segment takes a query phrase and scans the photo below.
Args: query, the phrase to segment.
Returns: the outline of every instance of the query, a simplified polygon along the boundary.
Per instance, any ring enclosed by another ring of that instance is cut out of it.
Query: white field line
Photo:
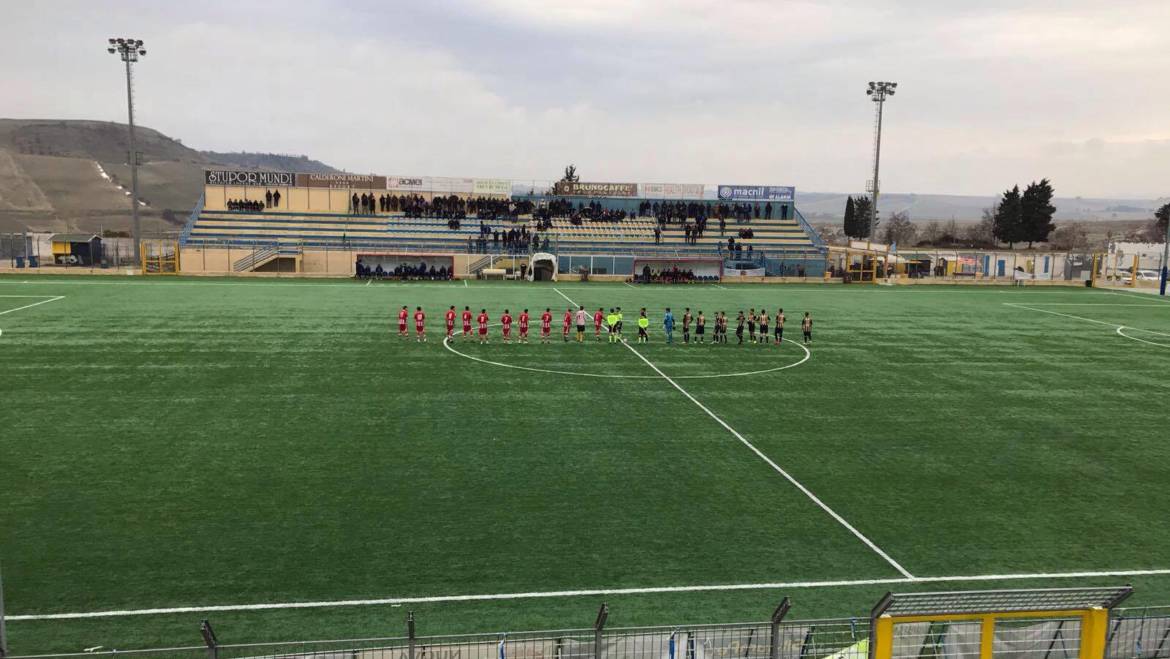
[[[811,491],[756,447],[733,428],[694,397],[627,342],[622,343],[642,361],[760,458],[823,510],[876,553],[906,578],[913,579],[914,576],[868,538],[832,509]],[[581,307],[562,292],[554,288],[555,291],[575,306]]]
[[[561,375],[611,379],[658,379],[658,375],[602,374],[559,370],[518,365],[484,359],[460,351],[452,346],[453,341],[448,337],[443,337],[443,345],[449,352],[473,361],[494,366],[527,371]],[[751,371],[696,375],[674,376],[678,379],[711,379],[740,377],[758,375],[781,371],[800,366],[811,359],[811,352],[806,346],[791,339],[784,339],[784,342],[791,343],[804,351],[804,357],[798,361],[793,363],[771,368]],[[488,324],[492,327],[500,326],[499,322]]]
[[[625,286],[627,286],[631,288],[637,288],[631,284],[627,282],[623,282]]]
[[[1083,321],[1113,327],[1119,336],[1150,345],[1161,347],[1170,347],[1170,344],[1160,343],[1139,338],[1125,333],[1125,329],[1129,329],[1161,336],[1170,336],[1170,334],[1104,321],[1079,316],[1050,310],[1037,308],[1017,303],[1003,303],[1004,305]],[[1103,304],[1094,306],[1161,306],[1159,305],[1110,305]]]
[[[49,298],[38,302],[11,309],[0,311],[0,315],[3,315],[49,303],[57,301],[65,298],[65,296],[27,296],[5,295],[0,297],[23,298]]]
[[[1074,319],[1106,326],[1114,328],[1123,327],[1123,325],[1104,321],[1097,320],[1060,312],[1037,308],[1018,303],[1003,303],[1004,305],[1063,317]]]
[[[1111,303],[1112,302],[1095,303],[1047,302],[1029,302],[1027,306],[1073,306],[1096,307],[1135,307],[1158,308],[1170,308],[1170,306],[1159,304]],[[1020,303],[1004,303],[1007,304],[1022,304]]]
[[[1151,345],[1162,347],[1170,348],[1170,343],[1161,343],[1144,339],[1129,335],[1124,332],[1127,326],[1119,326],[1116,330],[1117,334],[1126,338]],[[1165,337],[1170,337],[1170,334],[1146,330],[1142,330],[1138,328],[1127,328],[1130,329],[1153,334]]]
[[[1136,297],[1142,299],[1152,300],[1164,303],[1167,302],[1167,298],[1160,295],[1152,290],[1147,293],[1132,291],[1102,291],[1103,294],[1117,295],[1125,297]]]
[[[832,509],[811,491],[757,448],[743,436],[695,398],[628,343],[622,343],[659,375],[714,420],[812,501],[904,576],[912,580],[914,576],[872,541]]]
[[[571,304],[576,307],[581,308],[578,304],[566,295],[560,290],[555,287],[552,289]]]
[[[1046,573],[1029,573],[886,578],[841,580],[778,582],[593,589],[405,597],[248,604],[185,606],[160,608],[38,614],[8,615],[7,621],[57,620],[239,611],[417,604],[581,597],[672,593],[791,589],[806,589],[920,583],[992,582],[1000,581],[1039,580],[1170,575],[1170,569],[1140,569]]]

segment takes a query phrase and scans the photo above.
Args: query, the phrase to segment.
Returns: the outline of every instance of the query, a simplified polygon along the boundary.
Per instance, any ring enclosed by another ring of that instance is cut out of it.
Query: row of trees
[[[861,239],[876,234],[877,225],[880,224],[880,220],[874,221],[874,230],[871,234],[871,214],[872,200],[867,196],[861,196],[855,197],[851,196],[847,199],[844,217],[844,234],[850,238]]]
[[[845,209],[843,231],[848,238],[859,239],[871,237],[890,244],[910,245],[919,244],[964,244],[971,247],[996,247],[997,241],[1008,243],[1010,249],[1016,243],[1027,242],[1030,249],[1037,242],[1047,242],[1055,227],[1052,219],[1056,209],[1051,202],[1055,191],[1047,178],[1030,184],[1021,192],[1018,185],[1004,192],[1002,198],[992,209],[985,209],[981,223],[968,228],[961,237],[956,226],[946,232],[936,221],[929,224],[920,237],[918,229],[905,212],[892,213],[883,230],[879,230],[880,220],[871,217],[871,200],[868,196],[848,197]],[[1062,235],[1063,242],[1077,242],[1076,236]]]
[[[1004,192],[999,202],[993,210],[993,228],[995,239],[1008,243],[1009,249],[1019,242],[1027,242],[1030,249],[1034,242],[1047,242],[1055,226],[1052,219],[1056,209],[1051,202],[1055,192],[1047,178],[1029,184],[1021,194],[1018,184]]]

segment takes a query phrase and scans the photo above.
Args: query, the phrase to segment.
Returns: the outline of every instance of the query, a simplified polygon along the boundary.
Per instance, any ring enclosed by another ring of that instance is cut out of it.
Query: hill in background
[[[906,212],[913,222],[954,219],[959,222],[979,221],[984,209],[993,207],[999,196],[978,196],[882,193],[879,202],[882,217],[888,217],[895,212]],[[1059,221],[1139,221],[1151,219],[1155,209],[1167,201],[1146,199],[1105,199],[1057,197],[1052,202],[1056,208],[1055,219]],[[820,193],[802,192],[797,190],[797,204],[802,214],[811,221],[829,223],[842,221],[847,197],[847,193]]]
[[[125,124],[93,121],[0,119],[0,231],[75,231],[79,232],[128,231],[131,225],[129,201],[130,172]],[[139,178],[140,214],[145,233],[179,230],[202,192],[204,168],[219,166],[238,169],[260,169],[327,173],[339,171],[307,157],[257,153],[222,153],[197,151],[153,129],[139,126],[136,130],[136,146],[140,156]]]
[[[204,151],[200,152],[212,163],[242,169],[266,170],[305,173],[337,173],[341,171],[319,161],[311,159],[304,155],[297,156],[246,152],[231,153],[221,152]]]
[[[78,120],[30,120],[0,119],[0,232],[25,230],[99,232],[104,230],[127,231],[130,226],[126,126],[121,123]],[[198,151],[151,128],[137,127],[137,148],[140,153],[139,184],[144,231],[178,231],[202,192],[204,167],[331,173],[340,170],[304,156],[243,152]],[[993,206],[997,197],[890,193],[881,195],[882,217],[905,210],[913,221],[978,221],[984,209]],[[1100,199],[1059,197],[1054,200],[1057,221],[1105,222],[1146,222],[1163,200],[1135,199]],[[817,224],[840,224],[847,193],[798,192],[797,203],[805,217]]]

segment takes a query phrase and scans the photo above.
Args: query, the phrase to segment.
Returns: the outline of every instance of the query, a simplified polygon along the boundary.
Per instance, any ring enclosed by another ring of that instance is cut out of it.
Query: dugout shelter
[[[61,265],[79,265],[90,266],[101,262],[102,255],[102,238],[95,234],[72,234],[64,233],[52,235],[50,240],[54,263]]]

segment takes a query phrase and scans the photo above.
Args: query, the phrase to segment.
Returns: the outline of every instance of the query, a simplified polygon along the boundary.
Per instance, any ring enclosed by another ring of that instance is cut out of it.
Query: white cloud
[[[8,58],[0,67],[7,89],[0,116],[124,119],[118,64],[101,50],[105,37],[117,31],[147,39],[150,54],[138,69],[140,121],[201,148],[302,153],[354,171],[550,178],[571,161],[588,177],[615,180],[782,183],[817,190],[858,191],[870,175],[872,105],[861,94],[868,79],[898,79],[900,92],[887,107],[882,186],[889,191],[993,193],[1013,183],[1049,176],[1066,195],[1165,194],[1158,173],[1168,165],[1166,117],[1170,91],[1160,84],[1170,57],[1158,39],[1170,26],[1170,5],[1161,0],[1103,4],[1086,0],[988,0],[983,3],[897,0],[878,5],[858,0],[675,0],[492,0],[376,3],[371,0],[342,5],[325,3],[173,5],[142,2],[21,4],[0,28],[0,37],[20,52],[38,52],[38,57]]]

